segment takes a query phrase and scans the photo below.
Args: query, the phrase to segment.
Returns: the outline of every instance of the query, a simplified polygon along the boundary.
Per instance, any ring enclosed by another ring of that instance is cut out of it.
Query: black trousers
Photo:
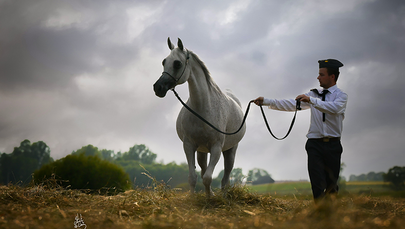
[[[314,199],[316,200],[325,196],[325,194],[337,193],[339,188],[338,187],[338,181],[340,169],[341,161],[341,156],[343,149],[340,141],[335,141],[325,142],[314,139],[308,139],[305,147],[307,152],[308,158],[308,170]]]

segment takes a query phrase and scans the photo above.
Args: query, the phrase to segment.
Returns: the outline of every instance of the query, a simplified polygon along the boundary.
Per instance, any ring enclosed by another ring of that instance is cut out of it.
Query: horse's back
[[[238,104],[241,109],[242,107],[242,106],[238,98],[234,95],[232,91],[228,89],[226,89],[225,92],[225,94],[236,102],[236,104]]]

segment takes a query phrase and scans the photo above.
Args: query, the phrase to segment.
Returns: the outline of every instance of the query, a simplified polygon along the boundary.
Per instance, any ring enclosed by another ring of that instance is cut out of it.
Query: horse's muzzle
[[[155,95],[161,98],[165,97],[167,91],[175,86],[175,82],[169,79],[165,79],[162,75],[156,82],[153,86],[155,94]]]
[[[165,97],[165,96],[167,92],[167,90],[164,90],[162,85],[158,85],[156,82],[153,86],[154,87],[155,95],[161,98]]]

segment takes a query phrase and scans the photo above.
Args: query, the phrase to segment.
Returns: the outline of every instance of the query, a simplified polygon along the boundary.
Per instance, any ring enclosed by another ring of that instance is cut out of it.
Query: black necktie
[[[318,95],[322,97],[322,101],[325,101],[326,94],[329,92],[327,89],[323,90],[322,93],[319,93],[317,89],[313,89],[310,91],[312,91]],[[323,113],[323,122],[325,122],[325,113]]]

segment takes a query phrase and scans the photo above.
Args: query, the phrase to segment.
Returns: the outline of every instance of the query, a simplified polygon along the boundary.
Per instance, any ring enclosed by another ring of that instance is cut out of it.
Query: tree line
[[[32,143],[26,139],[9,154],[1,152],[0,161],[0,184],[8,184],[27,185],[31,182],[38,183],[50,178],[59,179],[65,182],[66,186],[79,189],[97,189],[97,187],[117,187],[124,189],[131,187],[149,187],[154,182],[163,182],[173,188],[175,187],[188,188],[188,167],[186,163],[177,164],[173,162],[166,164],[156,162],[157,154],[153,153],[148,147],[143,144],[131,146],[128,151],[123,153],[105,149],[99,149],[92,145],[87,145],[56,161],[50,155],[51,151],[45,142],[41,141]],[[405,189],[405,167],[395,166],[386,173],[382,172],[377,173],[373,172],[356,176],[351,174],[349,181],[383,181],[390,182],[395,189]],[[256,168],[249,170],[247,175],[244,175],[241,168],[233,168],[230,180],[231,184],[246,182],[256,185],[256,184],[275,183],[270,174],[264,169]],[[212,182],[212,187],[219,187],[223,176],[223,169]],[[203,190],[200,179],[197,188]],[[342,164],[342,168],[346,165]]]
[[[26,185],[31,182],[38,183],[51,178],[58,179],[65,182],[64,185],[80,189],[95,188],[101,185],[108,186],[129,187],[124,183],[128,183],[133,187],[149,187],[154,181],[163,182],[171,187],[180,187],[184,189],[188,189],[188,165],[185,163],[177,164],[173,162],[166,164],[156,162],[157,154],[153,153],[148,147],[143,144],[133,146],[126,152],[119,152],[115,153],[113,150],[99,149],[92,145],[84,146],[63,158],[56,161],[50,156],[50,148],[42,141],[32,143],[28,140],[24,140],[10,154],[2,153],[0,159],[0,184],[9,184]],[[244,175],[241,168],[236,168],[232,170],[230,182],[235,183],[249,182],[253,184],[273,183],[274,181],[266,170],[256,168],[249,171],[247,176]],[[220,187],[220,183],[223,176],[223,169],[217,177],[212,180],[212,187]],[[196,189],[203,189],[200,179],[199,185]],[[117,174],[121,174],[124,178],[120,179]],[[100,178],[100,174],[104,174],[104,178]],[[121,180],[119,185],[115,180]],[[114,177],[108,174],[115,174]]]
[[[349,177],[349,181],[384,181],[384,172],[380,172],[376,173],[372,171],[367,174],[361,174],[357,176],[356,175],[352,175]]]
[[[0,159],[0,183],[5,184],[13,183],[14,184],[27,185],[31,180],[31,175],[35,170],[39,169],[44,165],[50,163],[54,161],[50,154],[50,148],[43,141],[39,141],[32,144],[29,140],[25,140],[21,142],[19,147],[15,147],[11,154],[2,153]]]

